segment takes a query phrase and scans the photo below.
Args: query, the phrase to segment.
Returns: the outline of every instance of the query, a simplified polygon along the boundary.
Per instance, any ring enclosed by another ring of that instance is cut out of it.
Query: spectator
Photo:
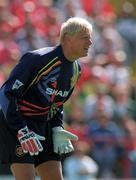
[[[64,173],[66,180],[96,180],[96,179],[98,172],[98,167],[97,163],[87,154],[90,152],[90,145],[83,141],[78,141],[78,143],[76,143],[74,147],[75,147],[75,151],[71,156],[67,157],[64,161]]]
[[[94,158],[98,164],[100,169],[100,172],[99,177],[102,178],[109,178],[109,179],[114,177],[113,169],[116,161],[117,159],[117,154],[116,150],[118,146],[121,141],[120,142],[121,137],[122,139],[123,133],[121,133],[122,130],[118,127],[116,123],[111,120],[111,116],[106,112],[100,109],[97,109],[97,112],[94,120],[90,122],[89,128],[88,135],[90,138],[91,144],[93,144],[91,149],[91,153]]]

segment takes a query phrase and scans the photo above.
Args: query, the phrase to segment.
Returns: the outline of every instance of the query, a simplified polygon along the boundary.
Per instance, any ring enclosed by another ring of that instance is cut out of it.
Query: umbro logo
[[[16,80],[13,85],[12,88],[12,90],[16,89],[20,89],[18,88],[20,87],[24,84],[21,82],[22,81]]]

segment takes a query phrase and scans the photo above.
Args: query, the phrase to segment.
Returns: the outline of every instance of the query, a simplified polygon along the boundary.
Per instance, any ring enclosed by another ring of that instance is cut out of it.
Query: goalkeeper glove
[[[25,126],[25,127],[21,129],[18,131],[18,135],[17,136],[20,143],[22,147],[23,152],[26,153],[30,153],[31,156],[36,155],[40,154],[38,153],[44,150],[43,149],[43,148],[40,142],[41,139],[41,141],[45,140],[45,137],[39,135],[30,130],[29,130],[27,126]]]
[[[54,127],[53,129],[52,127],[53,133],[53,138],[54,152],[60,154],[64,154],[72,152],[74,149],[72,144],[70,140],[72,140],[77,141],[78,139],[79,138],[75,135],[65,130],[61,127]]]

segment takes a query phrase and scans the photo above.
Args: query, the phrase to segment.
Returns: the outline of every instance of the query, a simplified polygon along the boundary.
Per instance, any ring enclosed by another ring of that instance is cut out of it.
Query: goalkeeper
[[[11,73],[9,77],[0,90],[0,159],[0,163],[10,163],[10,166],[12,173],[16,180],[34,180],[35,174],[35,170],[42,180],[48,179],[51,180],[62,180],[61,155],[72,152],[74,149],[72,145],[71,140],[75,141],[79,138],[77,136],[63,129],[63,106],[70,96],[79,78],[80,72],[80,66],[77,59],[88,55],[88,50],[91,44],[92,30],[92,25],[85,19],[76,17],[72,17],[62,24],[60,32],[60,43],[54,47],[43,48],[28,52],[22,56],[20,60]]]

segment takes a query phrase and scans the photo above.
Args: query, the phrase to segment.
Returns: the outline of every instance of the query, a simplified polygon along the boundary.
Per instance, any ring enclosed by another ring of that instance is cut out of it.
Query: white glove
[[[17,136],[20,143],[22,147],[23,152],[26,153],[30,153],[31,156],[36,155],[40,154],[38,153],[44,150],[43,149],[43,148],[39,140],[43,141],[44,139],[45,141],[45,137],[39,135],[30,130],[29,130],[27,126],[25,126],[25,127],[21,129],[18,131],[18,135]]]
[[[53,129],[52,127],[53,133],[53,138],[54,152],[60,154],[64,154],[72,152],[74,149],[72,144],[70,140],[77,141],[78,139],[79,138],[75,135],[65,130],[61,127],[54,127]]]

